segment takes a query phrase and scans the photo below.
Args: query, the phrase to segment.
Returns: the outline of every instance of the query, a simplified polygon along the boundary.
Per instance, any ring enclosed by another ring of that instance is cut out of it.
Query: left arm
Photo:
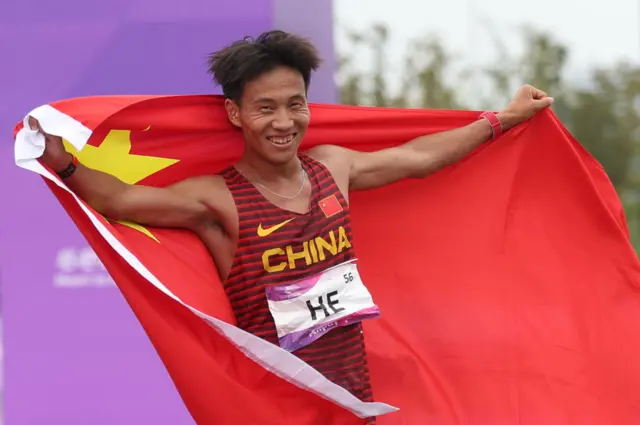
[[[368,152],[349,151],[346,156],[350,159],[349,186],[350,190],[365,190],[387,185],[406,178],[423,178],[432,173],[464,158],[479,146],[492,138],[491,126],[486,119],[481,119],[467,126],[451,130],[419,137],[399,146],[368,153]]]
[[[385,149],[374,152],[360,152],[334,146],[319,146],[314,149],[317,155],[331,161],[338,157],[341,169],[348,168],[349,190],[364,190],[387,185],[406,178],[422,178],[448,165],[455,163],[468,155],[480,145],[491,139],[492,135],[491,124],[483,118],[473,123],[461,128],[419,137],[397,147]],[[497,115],[505,131],[528,119],[540,110],[550,105],[552,101],[545,93],[530,86],[523,86],[505,111]]]

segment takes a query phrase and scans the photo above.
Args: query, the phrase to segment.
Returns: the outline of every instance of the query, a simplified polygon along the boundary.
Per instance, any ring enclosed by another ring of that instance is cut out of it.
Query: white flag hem
[[[363,402],[343,388],[332,382],[299,358],[275,345],[225,322],[205,314],[185,303],[174,294],[154,275],[103,225],[91,209],[56,176],[52,175],[37,159],[44,153],[44,137],[29,129],[27,120],[29,115],[38,120],[43,131],[65,138],[77,149],[81,150],[87,143],[92,132],[76,120],[48,105],[44,105],[31,111],[25,119],[24,126],[16,135],[15,148],[15,163],[20,167],[34,172],[52,181],[57,185],[71,194],[101,235],[119,255],[149,282],[168,296],[184,306],[204,320],[218,332],[229,340],[248,357],[276,375],[341,406],[362,418],[384,415],[400,409],[381,402]]]

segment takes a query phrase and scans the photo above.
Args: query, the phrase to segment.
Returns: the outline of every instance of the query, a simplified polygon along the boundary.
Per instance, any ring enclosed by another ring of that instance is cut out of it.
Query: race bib
[[[375,305],[369,292],[362,282],[355,262],[348,262],[297,282],[267,287],[266,294],[269,308],[275,323],[280,347],[290,352],[297,350],[313,342],[334,328],[359,322],[366,319],[375,318],[380,315],[379,308]]]

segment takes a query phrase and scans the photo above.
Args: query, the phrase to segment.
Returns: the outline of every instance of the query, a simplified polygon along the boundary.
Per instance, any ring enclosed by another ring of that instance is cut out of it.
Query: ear
[[[225,107],[228,117],[229,121],[236,127],[241,127],[240,118],[240,107],[236,103],[236,102],[230,99],[225,99],[225,104],[224,102]]]

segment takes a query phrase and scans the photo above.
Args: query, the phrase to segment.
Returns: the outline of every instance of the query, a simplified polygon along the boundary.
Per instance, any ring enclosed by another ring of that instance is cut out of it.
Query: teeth
[[[274,143],[279,145],[283,145],[288,143],[292,141],[294,137],[293,135],[288,135],[290,136],[282,137],[269,137],[269,140]]]

